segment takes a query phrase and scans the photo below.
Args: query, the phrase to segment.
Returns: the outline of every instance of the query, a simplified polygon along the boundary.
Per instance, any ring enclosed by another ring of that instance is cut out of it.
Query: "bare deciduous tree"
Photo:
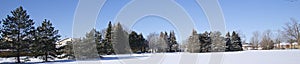
[[[168,46],[167,45],[167,44],[164,38],[160,37],[159,35],[154,33],[150,33],[147,37],[147,39],[149,42],[149,47],[151,52],[165,52],[166,51]]]
[[[292,21],[288,23],[283,27],[285,28],[283,28],[285,33],[284,33],[289,41],[290,42],[298,42],[299,44],[300,40],[300,26],[298,22],[298,20],[291,18],[290,20]]]
[[[258,44],[260,41],[260,32],[259,31],[255,31],[254,33],[253,31],[253,36],[251,37],[250,44],[251,42],[255,50],[256,49],[258,48]]]
[[[274,43],[271,37],[272,37],[272,33],[271,30],[267,30],[263,33],[262,37],[263,36],[260,44],[261,44],[262,49],[266,50],[273,49],[274,45]]]

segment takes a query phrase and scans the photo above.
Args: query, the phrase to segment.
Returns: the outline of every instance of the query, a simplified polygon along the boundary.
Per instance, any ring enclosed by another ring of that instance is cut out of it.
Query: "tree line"
[[[52,24],[51,21],[46,19],[37,27],[34,26],[35,22],[31,19],[26,10],[24,10],[22,6],[19,7],[15,9],[16,10],[11,11],[11,15],[6,15],[8,16],[0,21],[1,25],[1,43],[0,49],[8,49],[11,51],[7,52],[1,52],[1,57],[16,57],[17,59],[17,63],[20,63],[20,56],[28,56],[41,57],[46,61],[48,61],[48,58],[53,59],[59,55],[59,53],[57,50],[56,46],[56,42],[59,40],[60,36],[58,33],[58,30],[55,29]]]
[[[59,30],[56,30],[54,26],[52,25],[51,21],[46,19],[42,22],[40,26],[35,27],[35,22],[31,19],[26,10],[24,10],[22,6],[21,6],[10,12],[12,13],[0,21],[1,24],[0,49],[6,49],[10,51],[1,52],[0,57],[17,57],[17,63],[21,63],[21,56],[27,56],[36,57],[42,58],[45,62],[49,61],[49,59],[53,60],[55,58],[65,58],[67,57],[71,59],[83,59],[91,57],[97,58],[102,56],[101,55],[119,54],[142,53],[149,52],[151,46],[149,44],[149,40],[145,39],[142,33],[138,33],[134,31],[125,30],[119,22],[112,26],[111,20],[108,24],[107,28],[101,31],[93,29],[89,32],[87,32],[85,36],[81,38],[72,38],[72,41],[67,42],[66,45],[61,46],[57,43],[60,39],[61,36],[58,34]],[[165,48],[165,52],[176,52],[179,50],[174,31],[169,34],[166,32],[160,37],[164,39],[164,44],[166,44]],[[88,54],[90,53],[97,53],[95,54]],[[157,42],[152,42],[155,43]]]
[[[293,18],[290,18],[290,21],[285,24],[282,29],[275,30],[271,30],[269,29],[262,32],[256,31],[255,30],[252,34],[252,36],[250,40],[250,44],[252,44],[254,48],[254,49],[258,49],[260,47],[264,50],[276,49],[280,49],[275,47],[274,48],[274,44],[279,44],[284,42],[289,43],[291,44],[296,42],[298,45],[295,46],[298,46],[300,44],[300,25],[299,21]],[[293,47],[291,48],[297,49],[298,47]]]
[[[221,32],[216,31],[212,32],[208,32],[206,31],[203,33],[198,34],[196,30],[193,30],[192,33],[192,35],[188,38],[187,43],[186,42],[183,46],[184,49],[185,47],[186,51],[194,53],[211,52],[217,52],[234,51],[241,51],[243,50],[240,36],[239,35],[239,34],[234,31],[233,31],[231,35],[229,32],[224,36],[226,37],[221,36]]]
[[[150,45],[154,43],[155,44],[160,43],[162,42],[153,42],[153,39],[150,39],[153,37],[148,37],[148,39],[146,39],[144,38],[142,33],[138,33],[134,31],[125,30],[123,26],[119,23],[113,25],[110,20],[106,28],[101,32],[101,31],[94,29],[93,28],[90,32],[86,33],[86,36],[82,38],[73,38],[74,40],[72,41],[75,48],[71,48],[74,49],[76,53],[77,52],[75,55],[76,59],[88,59],[93,58],[102,57],[102,55],[121,54],[125,54],[140,53],[155,52],[149,50],[154,50],[158,51],[158,48],[152,48],[154,47],[158,47],[163,45]],[[168,32],[161,32],[160,38],[162,38],[164,46],[163,50],[165,51],[163,52],[178,52],[179,50],[178,46],[180,45],[177,43],[174,31],[171,31],[169,35]],[[98,53],[96,54],[90,54],[92,53]],[[95,46],[92,45],[95,44]]]

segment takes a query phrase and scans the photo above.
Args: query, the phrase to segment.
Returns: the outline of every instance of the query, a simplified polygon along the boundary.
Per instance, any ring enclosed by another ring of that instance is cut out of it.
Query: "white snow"
[[[175,53],[156,53],[136,54],[131,54],[111,55],[105,55],[103,59],[89,60],[85,60],[77,61],[71,60],[59,59],[54,62],[45,62],[52,64],[52,63],[57,64],[82,64],[80,63],[89,64],[100,64],[98,63],[107,64],[300,64],[299,60],[300,58],[300,50],[246,50],[248,51],[230,52],[222,52],[202,53],[189,53],[185,52]],[[15,62],[14,58],[0,58],[0,63]],[[30,62],[42,62],[42,60],[38,59],[30,58],[31,61],[27,61]]]

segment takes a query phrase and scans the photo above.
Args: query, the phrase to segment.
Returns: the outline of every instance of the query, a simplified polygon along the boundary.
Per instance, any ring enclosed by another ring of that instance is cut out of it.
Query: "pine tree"
[[[226,35],[225,39],[226,43],[225,47],[226,45],[226,50],[224,51],[230,51],[229,47],[233,46],[231,44],[231,38],[230,33],[229,31]]]
[[[142,52],[146,52],[146,47],[147,49],[148,45],[145,39],[142,34],[141,32],[138,36],[139,46],[140,51]]]
[[[73,48],[73,43],[71,41],[67,41],[66,45],[63,47],[64,53],[67,54],[63,57],[62,58],[68,57],[68,59],[75,59]]]
[[[40,38],[36,39],[38,40],[38,45],[37,43],[38,47],[37,47],[38,49],[37,50],[41,51],[42,55],[43,53],[44,59],[46,62],[49,61],[48,58],[54,59],[55,56],[56,58],[56,42],[59,40],[60,36],[58,33],[58,30],[55,30],[55,27],[53,27],[51,22],[50,21],[50,20],[45,19],[42,23],[42,25],[38,27],[37,28],[37,33]]]
[[[34,24],[33,20],[29,18],[31,16],[27,15],[27,13],[25,9],[24,11],[22,6],[21,6],[16,9],[12,11],[11,10],[12,16],[7,15],[7,18],[3,19],[2,21],[3,23],[2,36],[5,40],[4,41],[5,43],[9,43],[11,48],[11,49],[16,50],[13,52],[15,52],[14,54],[17,58],[17,63],[18,63],[22,62],[20,60],[21,53],[23,53],[27,51],[29,51],[29,42],[25,40],[29,38],[28,37],[30,30],[34,29]]]
[[[238,34],[234,31],[232,33],[231,39],[231,43],[232,43],[230,47],[229,45],[229,49],[232,51],[242,51],[242,48],[241,39]]]
[[[72,41],[69,41],[65,42],[65,44],[58,44],[56,54],[57,54],[57,58],[61,59],[66,58],[71,59],[75,59],[73,48],[73,42]]]
[[[201,52],[210,52],[211,50],[211,38],[209,37],[210,33],[209,34],[206,30],[204,33],[199,35],[199,39],[201,44],[200,48],[201,46],[200,51]]]
[[[2,36],[2,35],[0,35],[0,49],[9,49],[9,44],[2,41],[4,41],[4,40]],[[2,26],[2,21],[0,21],[0,26],[1,24],[0,29],[1,30],[0,33],[1,34],[2,34],[2,29],[3,31]]]
[[[156,40],[157,40],[156,45],[157,43],[157,52],[167,52],[169,50],[168,47],[169,49],[168,44],[168,38],[165,33],[161,32],[160,35]]]
[[[97,46],[96,45],[98,53],[100,57],[102,57],[100,55],[103,54],[104,47],[102,41],[102,33],[101,35],[100,31],[98,31],[95,29],[94,29],[91,31],[95,31],[95,42]]]
[[[97,46],[95,40],[96,42],[95,37],[95,29],[92,29],[92,30],[86,33],[85,36],[86,37],[78,38],[74,38],[73,41],[74,42],[73,45],[74,53],[76,60],[84,60],[95,59],[99,58],[99,55],[97,50]]]
[[[200,52],[201,44],[199,41],[200,41],[199,38],[199,33],[198,35],[196,30],[193,30],[192,34],[189,38],[188,40],[188,44],[187,48],[188,46],[188,51],[193,53],[196,52]]]
[[[172,31],[171,33],[170,31],[169,40],[169,44],[170,42],[169,47],[169,51],[172,52],[176,52],[178,49],[178,44],[176,40],[176,37],[174,31]]]
[[[221,32],[217,31],[213,32],[210,34],[210,36],[212,40],[212,45],[211,46],[212,52],[224,52],[225,50],[225,44],[224,37],[221,36]]]
[[[132,52],[136,53],[139,49],[137,48],[139,47],[138,42],[138,36],[136,32],[134,31],[132,31],[129,35],[129,39],[130,47],[132,51]]]
[[[3,41],[2,36],[0,35],[0,49],[3,49],[5,47],[3,46],[7,46],[2,44],[4,44]],[[2,33],[2,26],[0,26],[0,31],[1,29],[0,33],[1,35]],[[0,21],[0,25],[2,25],[2,21]]]
[[[171,47],[170,39],[168,34],[165,30],[164,35],[162,35],[165,42],[166,44],[167,42],[167,52],[169,52],[171,50],[170,45]],[[163,34],[163,32],[160,33]]]
[[[130,49],[128,37],[128,33],[124,30],[123,29],[121,24],[119,23],[118,23],[113,27],[112,36],[112,41],[113,47],[115,52],[113,53],[122,54],[126,54],[130,53]]]
[[[130,46],[132,50],[134,53],[141,52],[146,52],[146,48],[148,47],[148,44],[147,44],[145,39],[142,34],[143,33],[138,34],[134,31],[132,31],[129,35],[129,40]]]
[[[106,47],[104,47],[106,55],[107,54],[114,54],[114,51],[112,41],[112,27],[111,20],[108,25],[108,29],[107,27],[104,41],[104,46]]]

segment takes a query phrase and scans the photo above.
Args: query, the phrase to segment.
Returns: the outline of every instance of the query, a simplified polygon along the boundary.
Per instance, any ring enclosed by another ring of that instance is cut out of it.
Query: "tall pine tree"
[[[17,63],[18,63],[22,62],[20,60],[21,53],[27,52],[29,48],[28,46],[29,42],[27,41],[30,30],[34,29],[34,24],[33,20],[29,18],[31,16],[27,15],[27,13],[25,9],[24,11],[22,6],[21,6],[16,9],[12,11],[11,12],[12,16],[7,15],[7,17],[1,21],[3,22],[2,36],[5,40],[4,41],[5,43],[9,43],[11,48],[15,53],[14,54],[17,58]]]
[[[171,31],[169,37],[169,51],[172,52],[176,52],[178,49],[178,44],[176,40],[176,37],[174,31]]]
[[[45,19],[42,23],[42,25],[38,27],[37,28],[37,33],[40,38],[37,39],[38,41],[37,45],[39,46],[37,48],[39,49],[35,49],[41,51],[42,55],[43,53],[44,59],[47,63],[49,57],[50,58],[54,59],[55,56],[56,58],[56,42],[59,40],[60,36],[58,33],[58,30],[55,30],[55,27],[53,27],[51,22],[49,20]]]
[[[129,38],[127,31],[123,30],[123,27],[122,26],[119,22],[115,25],[114,25],[112,33],[112,42],[115,55],[116,54],[129,54],[131,52],[129,43],[129,39],[128,36]]]
[[[132,52],[136,53],[139,49],[137,48],[139,47],[138,42],[138,34],[134,31],[132,31],[129,35],[129,41],[130,47],[132,51]]]
[[[146,52],[146,48],[148,48],[148,45],[145,39],[142,34],[141,32],[138,36],[139,46],[140,51],[142,52]]]
[[[242,48],[241,39],[238,34],[234,31],[232,32],[231,41],[231,46],[229,46],[229,49],[232,51],[242,51],[243,49]]]
[[[225,47],[226,45],[226,50],[224,51],[230,51],[229,47],[233,46],[232,45],[231,42],[231,38],[230,33],[229,31],[225,36],[226,36],[225,39],[226,43]]]
[[[100,57],[102,57],[100,55],[103,54],[103,49],[104,47],[102,41],[102,33],[101,35],[100,31],[98,31],[95,29],[91,30],[94,31],[95,31],[95,42],[97,46],[96,45],[98,53]]]
[[[105,51],[103,51],[107,54],[114,54],[113,46],[112,41],[112,26],[111,21],[110,21],[106,30],[106,32],[104,40],[104,44],[105,48],[104,46]]]

